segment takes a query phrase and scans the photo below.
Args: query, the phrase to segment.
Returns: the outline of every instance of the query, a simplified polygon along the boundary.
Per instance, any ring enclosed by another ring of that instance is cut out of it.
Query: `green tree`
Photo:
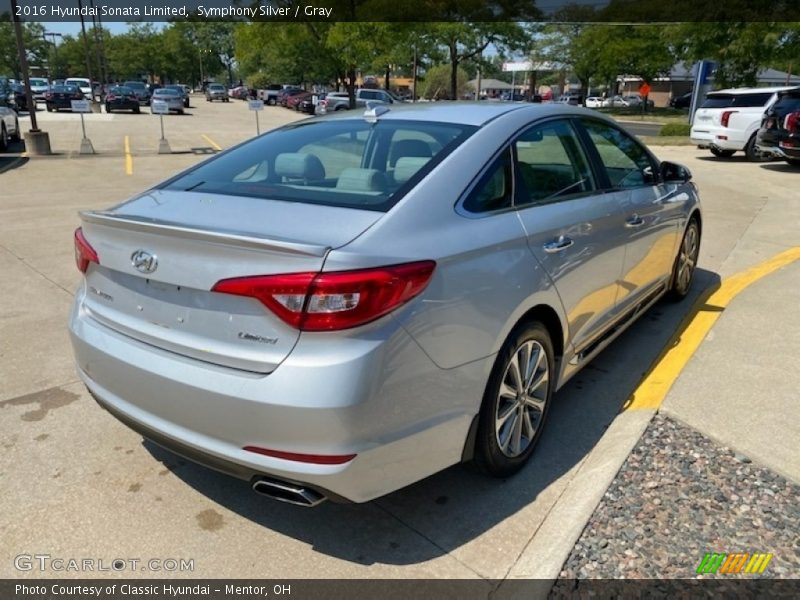
[[[31,67],[43,67],[47,65],[50,44],[44,38],[45,27],[39,23],[31,22],[22,23],[24,45],[25,45],[27,61]],[[21,79],[21,70],[16,42],[16,37],[13,24],[10,20],[0,20],[0,74],[10,74],[16,79]]]
[[[451,81],[451,66],[446,64],[442,64],[431,67],[425,74],[420,90],[420,96],[428,99],[441,100],[450,99],[452,96]],[[469,91],[468,86],[468,74],[463,68],[459,68],[457,72],[457,79],[456,98],[462,98]]]

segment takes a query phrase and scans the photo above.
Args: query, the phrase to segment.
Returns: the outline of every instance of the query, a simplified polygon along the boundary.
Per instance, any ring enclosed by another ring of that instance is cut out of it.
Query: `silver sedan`
[[[169,112],[176,112],[183,115],[185,106],[183,94],[176,89],[168,88],[159,88],[153,92],[151,99],[151,112],[157,112],[157,108],[153,106],[154,104],[165,103]]]
[[[309,507],[327,498],[364,503],[457,463],[472,460],[487,474],[506,478],[528,463],[541,436],[553,394],[659,298],[683,299],[690,290],[698,254],[702,222],[697,190],[684,166],[658,161],[648,149],[615,122],[590,110],[561,104],[437,103],[424,105],[373,107],[294,123],[246,142],[108,210],[85,212],[75,236],[76,263],[83,275],[69,323],[79,375],[100,405],[142,435],[193,460],[249,481],[257,493]]]
[[[20,140],[21,136],[21,131],[18,116],[16,111],[6,106],[0,105],[0,151],[5,151],[11,142]],[[5,101],[5,98],[0,98],[0,100]],[[3,92],[0,89],[0,94]]]

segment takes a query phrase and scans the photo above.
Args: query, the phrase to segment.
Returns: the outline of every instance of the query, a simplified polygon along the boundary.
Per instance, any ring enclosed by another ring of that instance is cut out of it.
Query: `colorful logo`
[[[706,553],[697,568],[696,573],[701,574],[737,574],[744,573],[749,574],[764,573],[773,556],[772,553]]]

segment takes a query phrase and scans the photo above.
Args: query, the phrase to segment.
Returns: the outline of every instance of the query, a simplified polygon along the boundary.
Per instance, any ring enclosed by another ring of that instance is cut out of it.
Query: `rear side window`
[[[761,107],[767,104],[773,94],[769,93],[733,94],[712,94],[708,95],[706,99],[701,106],[701,108],[720,108],[743,107]]]
[[[185,190],[382,211],[387,211],[428,171],[478,128],[471,126],[445,123],[383,120],[373,123],[362,120],[347,119],[303,122],[279,129],[254,139],[166,183],[165,189]]]
[[[478,183],[465,201],[463,205],[466,210],[473,213],[484,213],[509,208],[513,205],[512,164],[510,149],[506,149],[492,164],[481,178]]]
[[[773,106],[773,111],[779,115],[784,115],[790,112],[800,111],[800,91],[792,94],[786,94],[778,98],[778,99]]]

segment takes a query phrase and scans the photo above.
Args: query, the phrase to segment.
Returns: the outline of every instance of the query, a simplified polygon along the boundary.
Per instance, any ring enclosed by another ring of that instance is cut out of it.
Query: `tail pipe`
[[[264,478],[256,480],[251,487],[258,494],[263,495],[282,502],[305,507],[315,507],[326,500],[326,496],[301,484],[287,482]]]

